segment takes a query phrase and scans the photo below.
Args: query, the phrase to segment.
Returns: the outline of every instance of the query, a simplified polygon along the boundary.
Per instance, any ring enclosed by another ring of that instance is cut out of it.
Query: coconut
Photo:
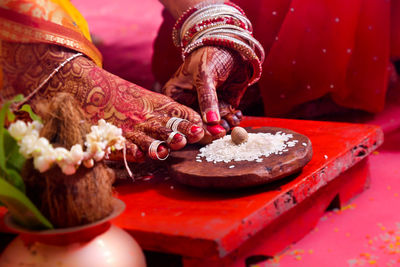
[[[71,175],[65,175],[58,166],[54,166],[46,172],[41,173],[34,169],[32,160],[28,160],[24,167],[22,174],[26,187],[26,192],[28,196],[55,228],[61,228],[77,226],[97,221],[109,215],[112,211],[112,184],[115,178],[115,173],[102,162],[96,162],[93,168],[87,168],[80,165],[75,174]],[[69,150],[73,145],[78,144],[84,145],[86,135],[90,130],[91,125],[87,117],[71,94],[62,93],[49,100],[47,105],[46,103],[39,105],[35,111],[42,119],[44,126],[41,131],[40,135],[48,139],[54,147],[63,147]]]

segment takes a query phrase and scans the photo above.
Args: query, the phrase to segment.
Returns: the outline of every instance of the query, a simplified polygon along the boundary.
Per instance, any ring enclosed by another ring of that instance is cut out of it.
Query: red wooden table
[[[127,210],[114,221],[119,226],[130,232],[145,250],[156,251],[181,255],[184,266],[244,266],[245,259],[249,256],[258,254],[273,255],[299,239],[311,230],[329,206],[338,207],[365,188],[368,179],[368,162],[365,158],[383,142],[383,134],[380,127],[369,125],[248,117],[242,122],[242,126],[269,126],[287,128],[308,136],[313,144],[314,154],[312,159],[299,175],[268,185],[247,189],[231,191],[214,191],[192,188],[178,184],[171,179],[159,176],[147,181],[118,185],[116,189],[119,198],[127,204]]]
[[[245,259],[253,255],[273,255],[299,239],[312,229],[328,207],[339,207],[366,187],[368,179],[368,161],[367,156],[383,142],[383,133],[379,127],[370,125],[247,117],[242,121],[242,126],[267,126],[288,128],[309,137],[313,145],[314,154],[312,159],[300,174],[272,184],[234,191],[214,191],[192,188],[178,184],[168,177],[159,175],[147,181],[140,181],[116,185],[116,195],[128,205],[125,212],[113,221],[119,226],[130,232],[145,250],[181,255],[184,266],[244,266]],[[0,215],[6,210],[0,209]]]

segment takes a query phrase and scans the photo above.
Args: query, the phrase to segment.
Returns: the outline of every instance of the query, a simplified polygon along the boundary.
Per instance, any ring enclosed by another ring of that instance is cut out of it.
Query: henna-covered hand
[[[43,101],[47,101],[60,92],[71,93],[79,102],[81,106],[93,123],[102,118],[121,128],[128,141],[127,148],[127,158],[131,161],[142,161],[149,149],[151,143],[156,140],[167,141],[168,146],[174,150],[184,147],[187,142],[192,143],[201,140],[204,134],[201,117],[192,109],[177,103],[167,96],[152,92],[124,80],[112,74],[97,66],[90,60],[85,57],[77,57],[60,69],[30,101],[33,109]],[[0,93],[1,98],[10,98],[14,95],[21,93],[27,95],[37,87],[61,63],[75,53],[62,47],[43,44],[20,44],[3,42],[0,60],[3,70],[5,81],[4,87]],[[168,121],[172,116],[188,120],[180,122],[177,129],[182,134],[171,135],[172,130],[166,127]],[[164,145],[160,145],[157,151],[160,158],[167,156],[169,150]],[[122,158],[122,154],[113,154],[114,158]]]
[[[230,128],[239,124],[242,117],[241,111],[236,110],[245,91],[252,71],[250,64],[243,60],[237,52],[220,47],[206,46],[193,51],[187,58],[170,80],[166,84],[163,89],[163,93],[172,98],[178,102],[200,111],[203,121],[207,126],[207,130],[206,135],[211,134],[214,139],[223,136]]]

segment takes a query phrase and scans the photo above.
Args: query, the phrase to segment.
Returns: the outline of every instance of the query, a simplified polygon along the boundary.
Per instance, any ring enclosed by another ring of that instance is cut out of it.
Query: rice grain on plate
[[[261,162],[263,157],[267,157],[273,154],[281,154],[288,151],[289,147],[294,147],[298,142],[298,140],[290,140],[294,136],[291,134],[287,134],[280,131],[274,134],[268,133],[250,133],[248,137],[248,141],[239,145],[233,143],[230,136],[228,135],[220,139],[215,140],[210,144],[200,149],[200,153],[196,157],[203,157],[206,161],[215,163],[219,162],[223,162],[227,163],[231,161],[252,161]]]

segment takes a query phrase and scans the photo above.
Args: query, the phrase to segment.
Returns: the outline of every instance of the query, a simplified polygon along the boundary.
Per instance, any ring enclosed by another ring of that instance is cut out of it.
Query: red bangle
[[[174,44],[178,47],[180,47],[179,40],[179,31],[185,21],[195,12],[204,6],[211,5],[210,3],[205,4],[203,3],[199,3],[199,4],[189,8],[179,17],[173,27],[172,32],[172,36]],[[243,15],[245,15],[244,11],[238,6],[228,1],[225,1],[222,3],[233,7],[237,9]]]
[[[250,32],[250,34],[252,33],[246,26],[243,22],[239,20],[229,16],[220,16],[222,17],[218,17],[210,19],[204,20],[190,28],[182,39],[181,42],[180,46],[185,46],[189,43],[193,36],[194,36],[199,32],[203,30],[208,28],[213,27],[220,25],[226,25],[224,24],[233,25],[239,27]]]

